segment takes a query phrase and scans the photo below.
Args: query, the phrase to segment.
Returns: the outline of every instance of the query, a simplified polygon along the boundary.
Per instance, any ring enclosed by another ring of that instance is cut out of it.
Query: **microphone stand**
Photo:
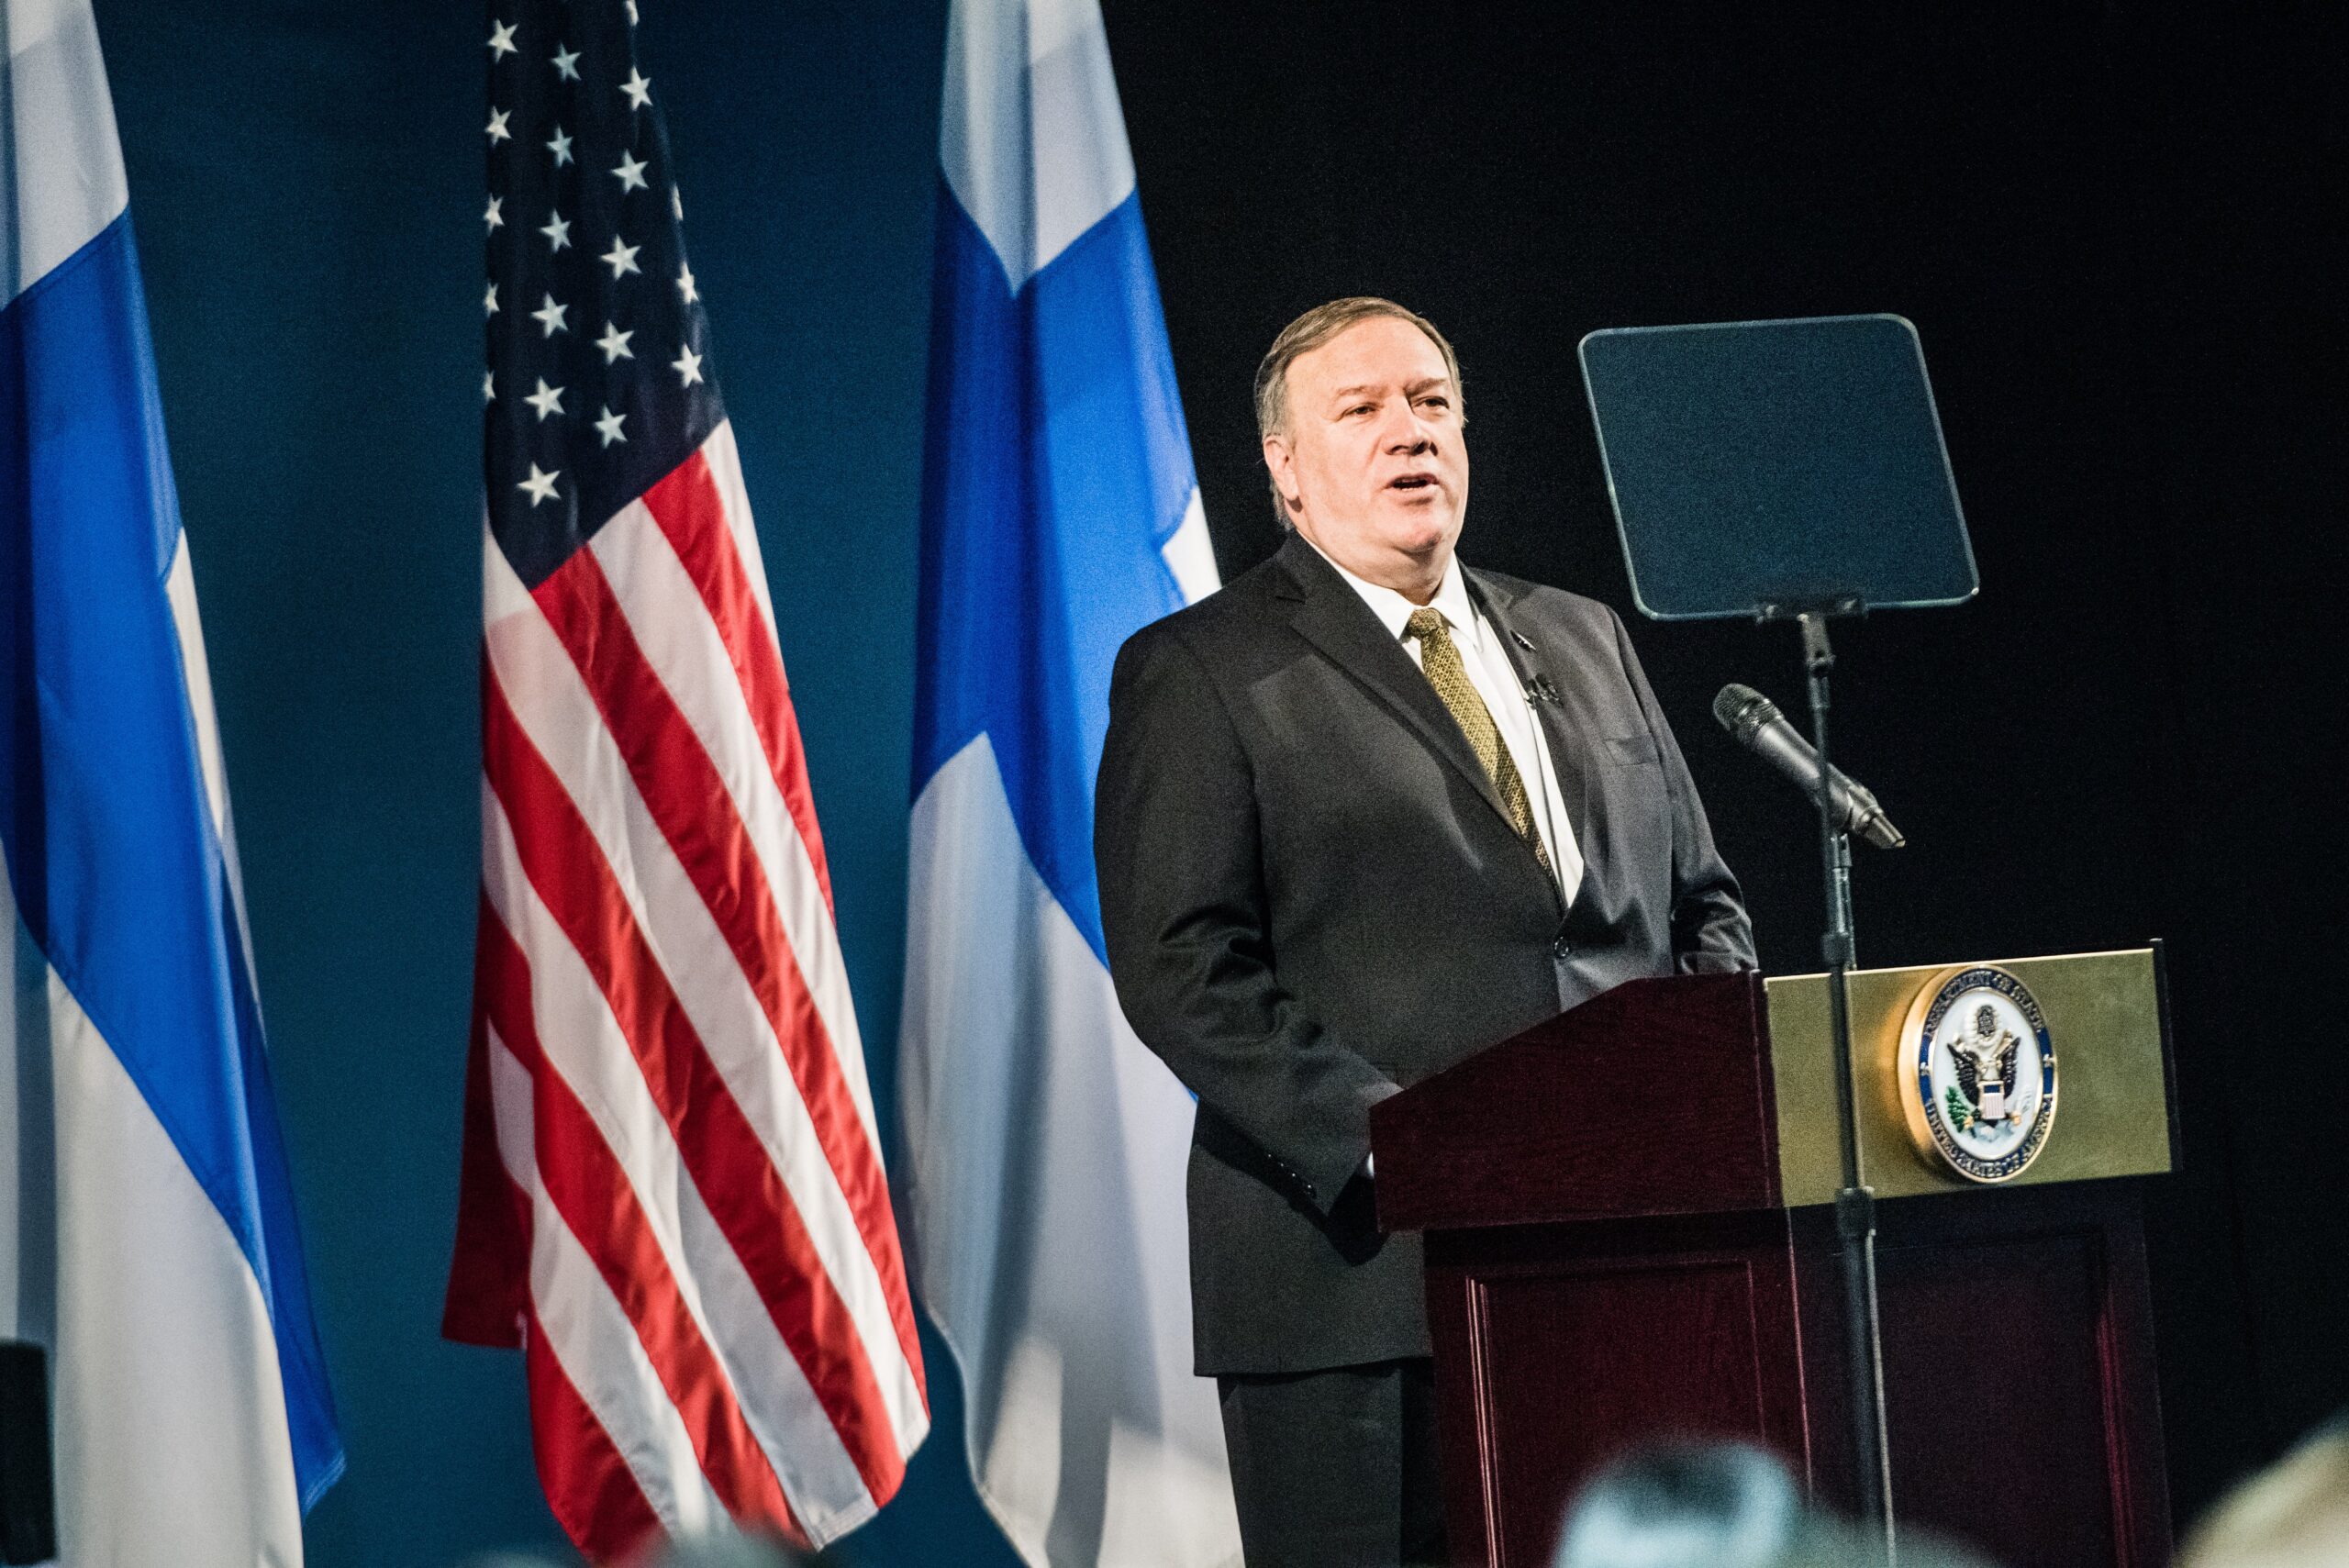
[[[1849,836],[1838,826],[1832,805],[1829,748],[1829,677],[1834,662],[1824,611],[1802,611],[1796,617],[1802,639],[1818,769],[1813,785],[1826,884],[1828,922],[1821,944],[1826,963],[1837,1105],[1842,1184],[1834,1203],[1844,1284],[1847,1362],[1856,1498],[1862,1518],[1881,1530],[1887,1568],[1898,1560],[1886,1418],[1875,1240],[1875,1199],[1859,1169],[1847,975],[1855,960]]]

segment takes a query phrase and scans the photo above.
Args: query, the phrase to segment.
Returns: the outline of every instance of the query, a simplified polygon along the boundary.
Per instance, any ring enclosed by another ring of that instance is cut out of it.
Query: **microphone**
[[[1713,714],[1720,725],[1737,741],[1798,784],[1807,796],[1816,799],[1819,767],[1818,752],[1788,724],[1776,704],[1751,687],[1733,683],[1723,687],[1713,703]],[[1828,772],[1831,817],[1838,828],[1880,848],[1900,848],[1906,839],[1886,816],[1873,794],[1831,766]]]

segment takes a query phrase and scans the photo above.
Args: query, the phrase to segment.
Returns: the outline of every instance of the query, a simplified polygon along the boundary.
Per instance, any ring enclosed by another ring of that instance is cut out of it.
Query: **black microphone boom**
[[[1786,720],[1781,711],[1770,699],[1747,685],[1732,684],[1723,687],[1713,703],[1714,717],[1734,740],[1772,765],[1809,795],[1815,796],[1819,764],[1818,753]],[[1829,789],[1833,820],[1839,828],[1880,848],[1899,848],[1906,840],[1884,813],[1872,793],[1831,767]]]

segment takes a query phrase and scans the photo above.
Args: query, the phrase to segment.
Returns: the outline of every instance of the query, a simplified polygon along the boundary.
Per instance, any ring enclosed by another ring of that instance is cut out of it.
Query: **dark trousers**
[[[1431,1360],[1419,1358],[1295,1374],[1219,1376],[1218,1384],[1245,1560],[1250,1568],[1392,1568],[1446,1562]]]

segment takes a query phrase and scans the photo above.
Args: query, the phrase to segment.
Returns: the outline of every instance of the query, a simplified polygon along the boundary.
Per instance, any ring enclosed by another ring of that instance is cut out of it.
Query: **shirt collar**
[[[1315,549],[1359,595],[1394,639],[1401,641],[1409,617],[1419,607],[1401,594],[1362,578],[1347,570],[1315,545]],[[1474,629],[1475,611],[1456,554],[1450,561],[1431,606],[1442,613],[1450,627],[1464,633]]]

